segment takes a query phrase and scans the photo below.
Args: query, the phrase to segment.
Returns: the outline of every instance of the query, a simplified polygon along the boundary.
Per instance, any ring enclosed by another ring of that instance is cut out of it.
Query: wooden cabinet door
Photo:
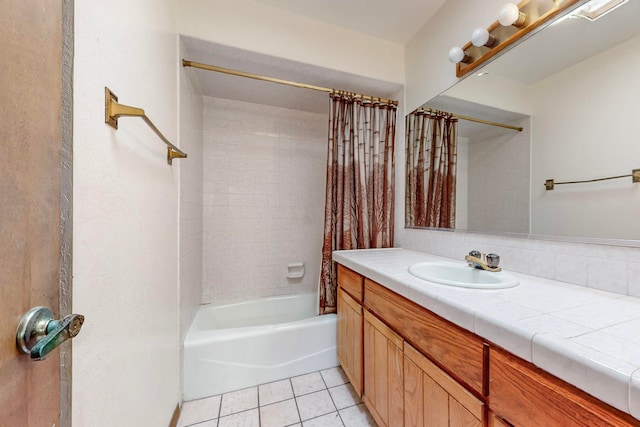
[[[402,338],[394,332],[373,315],[365,310],[364,315],[364,392],[363,401],[380,427],[385,426],[390,427],[403,425],[403,383]]]
[[[488,421],[488,427],[511,427],[510,424],[509,424],[496,415],[491,411],[489,412]]]
[[[347,294],[342,288],[338,288],[337,309],[337,351],[338,359],[344,371],[351,383],[358,396],[362,396],[363,384],[363,325],[362,306]]]
[[[405,427],[425,427],[429,426],[440,427],[481,427],[484,410],[484,404],[415,349],[405,342],[404,347],[404,423]]]
[[[62,68],[62,1],[2,1],[0,17],[0,62],[2,66],[0,81],[0,109],[1,113],[0,140],[2,151],[0,158],[0,272],[2,279],[0,286],[0,426],[40,427],[61,426],[60,380],[60,352],[56,349],[43,361],[35,362],[17,350],[16,330],[22,316],[34,306],[47,306],[59,318],[61,251],[60,231],[67,231],[61,226]],[[64,412],[68,414],[68,407],[63,405]]]

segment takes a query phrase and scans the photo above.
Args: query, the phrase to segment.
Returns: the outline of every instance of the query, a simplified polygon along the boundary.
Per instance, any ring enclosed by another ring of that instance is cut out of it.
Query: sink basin
[[[519,284],[518,279],[512,275],[504,271],[498,272],[490,272],[470,267],[465,263],[429,262],[416,263],[409,267],[409,273],[418,278],[439,284],[460,287],[479,289],[500,289],[514,287]]]

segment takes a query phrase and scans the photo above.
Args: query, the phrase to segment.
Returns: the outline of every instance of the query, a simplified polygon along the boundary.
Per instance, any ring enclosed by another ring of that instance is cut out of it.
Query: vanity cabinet
[[[404,427],[424,427],[431,426],[454,427],[481,427],[484,409],[483,403],[409,344],[405,342],[404,347]]]
[[[362,299],[363,277],[356,273],[340,265],[338,265],[337,318],[337,352],[338,360],[358,396],[362,397],[363,383],[363,316]]]
[[[372,314],[365,309],[364,314],[364,387],[363,400],[375,420],[380,427],[394,427],[403,425],[403,339]]]
[[[484,403],[464,388],[461,382],[480,393],[483,389],[483,341],[425,309],[343,266],[338,266],[338,359],[355,390],[361,397],[378,425],[382,427],[411,426],[482,426]],[[445,367],[449,374],[437,366],[430,358]],[[447,420],[443,425],[439,420]]]
[[[490,406],[494,413],[509,424],[520,427],[548,425],[556,425],[565,427],[580,426],[623,426],[640,425],[639,421],[628,415],[614,409],[595,398],[567,383],[558,379],[529,363],[501,349],[492,347],[490,353],[491,368],[490,375]]]
[[[365,308],[387,323],[394,330],[414,347],[450,373],[457,381],[462,383],[480,395],[485,395],[486,387],[483,381],[483,373],[485,366],[485,345],[479,337],[438,316],[421,306],[399,295],[377,283],[365,278],[365,287],[364,302]]]
[[[340,362],[356,390],[380,426],[470,426],[506,427],[551,426],[640,426],[640,421],[614,408],[472,333],[467,331],[381,285],[340,265],[338,299],[338,353]]]

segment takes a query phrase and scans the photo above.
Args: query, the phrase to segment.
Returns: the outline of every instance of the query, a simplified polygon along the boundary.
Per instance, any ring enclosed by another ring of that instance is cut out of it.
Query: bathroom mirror
[[[526,235],[627,240],[640,240],[640,183],[632,183],[632,170],[640,168],[640,106],[640,25],[636,24],[640,13],[640,1],[632,0],[594,21],[573,17],[561,18],[425,104],[424,107],[522,127],[522,132],[460,120],[459,131],[456,209],[456,230],[490,233],[516,233]],[[545,190],[545,180],[553,179],[557,182],[590,180],[629,174],[626,178],[576,184],[556,185],[553,190]]]

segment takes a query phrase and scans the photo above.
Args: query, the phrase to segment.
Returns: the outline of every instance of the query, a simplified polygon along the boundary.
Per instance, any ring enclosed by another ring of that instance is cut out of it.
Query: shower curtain
[[[457,118],[448,113],[418,110],[406,116],[406,176],[405,227],[422,227],[455,228],[456,169],[457,151]]]
[[[332,251],[346,249],[383,248],[393,246],[394,189],[394,155],[396,106],[376,101],[365,101],[352,94],[332,93],[329,126],[325,215],[325,222],[320,283],[320,314],[336,313],[337,282],[335,265],[332,261]]]

